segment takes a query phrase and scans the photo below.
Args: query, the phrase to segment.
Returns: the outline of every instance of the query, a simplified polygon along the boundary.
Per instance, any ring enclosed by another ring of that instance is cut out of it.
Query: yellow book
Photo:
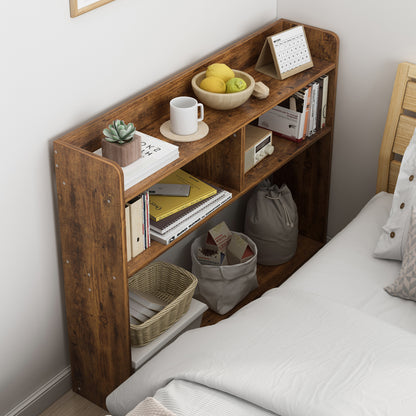
[[[181,169],[179,169],[164,179],[160,181],[160,183],[171,184],[186,184],[190,185],[190,189],[189,196],[186,197],[170,196],[150,195],[150,216],[153,220],[158,221],[183,209],[188,207],[209,197],[217,193],[216,189]]]

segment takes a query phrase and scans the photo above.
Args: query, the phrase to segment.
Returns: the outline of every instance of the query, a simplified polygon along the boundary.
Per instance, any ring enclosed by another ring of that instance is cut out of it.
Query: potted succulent
[[[102,131],[105,137],[102,140],[102,152],[103,156],[115,161],[121,166],[126,166],[138,159],[141,155],[141,142],[140,135],[135,132],[135,127],[133,123],[126,124],[123,120],[116,120]]]

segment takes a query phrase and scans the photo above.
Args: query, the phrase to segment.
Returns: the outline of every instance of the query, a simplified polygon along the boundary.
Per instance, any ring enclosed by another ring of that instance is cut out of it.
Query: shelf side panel
[[[120,170],[113,164],[92,156],[88,152],[54,142],[58,204],[59,209],[62,262],[64,281],[68,332],[70,349],[73,390],[97,404],[104,406],[106,396],[131,374],[127,280],[125,257],[126,252],[124,203],[122,186],[123,180]]]

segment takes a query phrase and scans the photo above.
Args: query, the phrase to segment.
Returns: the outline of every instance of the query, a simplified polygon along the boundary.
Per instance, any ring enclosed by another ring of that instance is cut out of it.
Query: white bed
[[[399,274],[402,265],[401,261],[375,258],[374,251],[382,228],[391,213],[393,197],[391,193],[379,192],[367,204],[352,222],[279,288],[273,289],[229,318],[213,326],[188,331],[157,355],[107,397],[107,407],[112,416],[124,416],[146,397],[151,396],[177,416],[200,415],[248,415],[312,416],[375,415],[404,416],[416,414],[416,302],[389,295],[384,288],[393,283]]]

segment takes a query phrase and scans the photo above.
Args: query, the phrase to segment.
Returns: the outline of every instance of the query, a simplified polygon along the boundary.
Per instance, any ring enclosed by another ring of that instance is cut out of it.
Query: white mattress
[[[374,414],[397,415],[413,414],[416,397],[413,389],[403,390],[416,384],[416,363],[414,356],[416,345],[416,302],[402,300],[387,294],[383,289],[398,276],[401,265],[398,261],[376,259],[372,254],[381,229],[389,214],[392,198],[391,194],[379,193],[369,202],[352,222],[279,288],[270,290],[259,300],[251,303],[228,319],[214,326],[187,332],[126,381],[107,398],[107,406],[114,416],[122,416],[146,395],[151,394],[165,406],[179,416],[209,416],[217,415],[264,416],[278,413],[282,416]]]
[[[393,195],[382,191],[371,199],[351,223],[319,251],[308,263],[297,271],[282,287],[300,289],[320,295],[358,309],[379,319],[412,332],[416,334],[416,302],[409,301],[388,295],[383,288],[393,282],[398,275],[402,263],[395,260],[384,260],[373,257],[373,252],[382,226],[386,221],[390,211]]]

